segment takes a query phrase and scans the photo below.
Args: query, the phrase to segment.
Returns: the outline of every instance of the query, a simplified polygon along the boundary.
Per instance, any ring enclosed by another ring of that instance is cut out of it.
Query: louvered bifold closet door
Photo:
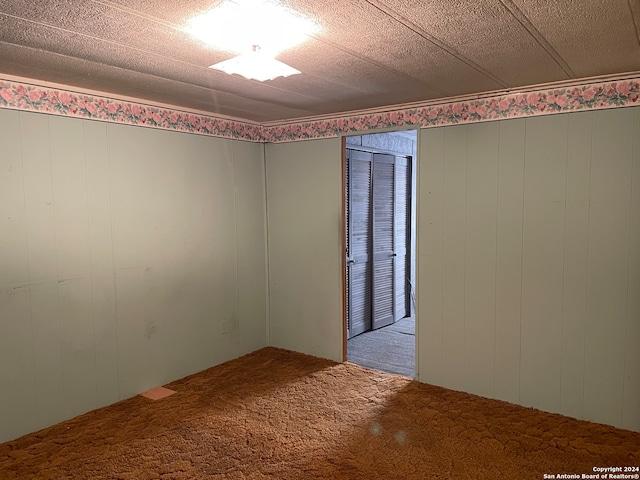
[[[348,338],[372,329],[372,256],[371,252],[372,226],[372,163],[373,157],[371,153],[352,150],[347,150],[348,176],[348,183],[347,244],[348,334]]]
[[[410,209],[410,163],[407,157],[397,156],[395,164],[395,258],[394,264],[395,272],[395,321],[407,316],[410,312],[408,302],[410,290],[409,279],[410,278],[408,249],[409,241]]]
[[[373,328],[377,329],[392,324],[395,320],[394,267],[395,254],[394,250],[395,184],[395,156],[386,154],[374,154],[373,175],[373,303]]]

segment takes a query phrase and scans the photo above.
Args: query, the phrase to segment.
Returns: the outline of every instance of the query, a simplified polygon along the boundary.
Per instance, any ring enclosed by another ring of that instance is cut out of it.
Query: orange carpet
[[[273,348],[267,348],[165,386],[177,393],[155,401],[139,396],[84,415],[0,446],[0,479],[221,479],[543,479],[545,475],[572,475],[593,474],[594,467],[640,466],[640,434],[607,426],[576,420],[415,382],[408,379]]]

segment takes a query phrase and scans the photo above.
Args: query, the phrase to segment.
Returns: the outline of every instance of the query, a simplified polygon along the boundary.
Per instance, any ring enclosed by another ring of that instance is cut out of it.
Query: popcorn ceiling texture
[[[136,480],[153,479],[378,479],[542,479],[544,474],[593,474],[593,467],[640,465],[640,433],[577,420],[412,381],[405,377],[391,375],[274,348],[267,348],[166,385],[178,393],[155,402],[138,396],[0,445],[0,476],[3,480],[76,478]]]
[[[553,0],[428,0],[355,0],[336,3],[323,0],[280,0],[282,4],[317,22],[322,30],[303,43],[282,53],[276,58],[300,70],[303,74],[262,83],[210,70],[208,66],[232,57],[233,53],[215,49],[191,37],[184,29],[190,18],[217,5],[221,0],[166,1],[156,0],[3,0],[0,4],[0,73],[140,99],[144,103],[160,103],[253,122],[271,122],[453,97],[598,76],[640,71],[640,11],[635,0]]]

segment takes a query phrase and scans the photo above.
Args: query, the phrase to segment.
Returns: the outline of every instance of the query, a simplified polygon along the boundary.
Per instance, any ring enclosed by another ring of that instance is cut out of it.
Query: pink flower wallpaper
[[[220,137],[256,141],[262,141],[261,129],[259,125],[225,119],[199,114],[96,96],[0,79],[0,108],[5,108],[59,115],[132,125],[141,126]]]
[[[264,128],[264,142],[278,142],[317,138],[334,137],[344,133],[402,126],[412,126],[424,128],[560,113],[640,105],[640,77],[628,80],[567,87],[493,96],[466,101],[435,104],[405,109],[399,108],[382,113],[366,114],[314,122],[294,123]]]
[[[7,80],[0,79],[0,108],[4,108],[83,118],[95,120],[257,142],[288,142],[301,140],[336,137],[345,133],[355,133],[370,130],[405,126],[423,128],[580,111],[640,105],[640,77],[615,81],[542,89],[533,89],[529,92],[509,93],[462,101],[448,101],[444,103],[425,102],[422,106],[397,106],[380,113],[365,113],[314,121],[296,122],[266,126],[148,105]]]

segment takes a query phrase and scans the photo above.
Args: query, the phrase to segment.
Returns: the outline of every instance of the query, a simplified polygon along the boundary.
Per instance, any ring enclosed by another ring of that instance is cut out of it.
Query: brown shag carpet
[[[555,415],[411,381],[406,378],[364,369],[352,364],[342,364],[274,348],[267,348],[167,385],[178,393],[158,401],[135,397],[0,445],[0,479],[12,479],[256,479],[542,479],[545,474],[593,474],[593,467],[640,465],[640,434],[610,427]]]

